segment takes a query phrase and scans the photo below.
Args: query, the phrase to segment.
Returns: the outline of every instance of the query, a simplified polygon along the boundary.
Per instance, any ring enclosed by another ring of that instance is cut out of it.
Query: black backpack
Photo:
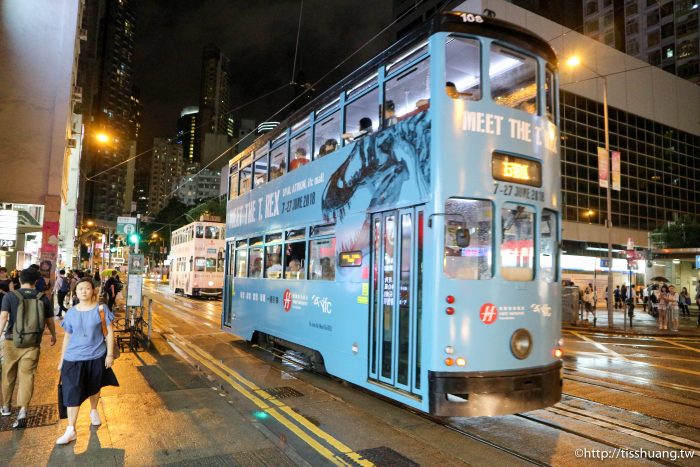
[[[45,304],[41,298],[45,295],[42,292],[38,293],[35,298],[27,298],[18,291],[13,291],[19,301],[16,317],[13,328],[13,342],[16,348],[24,348],[38,346],[40,345],[45,325]]]

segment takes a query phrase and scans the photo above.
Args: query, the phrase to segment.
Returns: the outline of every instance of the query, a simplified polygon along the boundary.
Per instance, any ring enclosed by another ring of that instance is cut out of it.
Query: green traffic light
[[[140,238],[139,234],[134,233],[129,236],[129,242],[134,245],[139,243],[140,239]]]

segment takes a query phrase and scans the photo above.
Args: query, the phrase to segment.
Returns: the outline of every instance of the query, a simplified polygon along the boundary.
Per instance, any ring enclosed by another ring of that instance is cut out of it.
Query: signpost
[[[117,235],[123,235],[128,237],[131,234],[137,231],[137,217],[117,217],[117,229],[116,231]]]

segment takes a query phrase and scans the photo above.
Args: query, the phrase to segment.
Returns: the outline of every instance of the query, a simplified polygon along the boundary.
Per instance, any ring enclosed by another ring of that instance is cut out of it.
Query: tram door
[[[372,214],[371,220],[371,283],[369,378],[408,392],[418,393],[420,388],[420,323],[422,311],[420,294],[422,277],[422,244],[423,206]]]

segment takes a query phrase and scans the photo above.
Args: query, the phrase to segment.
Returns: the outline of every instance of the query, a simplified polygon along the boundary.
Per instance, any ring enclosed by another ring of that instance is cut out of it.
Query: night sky
[[[202,48],[209,43],[216,44],[231,61],[231,105],[235,108],[291,81],[301,1],[268,0],[257,1],[227,0],[152,0],[136,3],[137,33],[134,60],[134,83],[140,89],[143,108],[142,130],[139,140],[139,151],[150,149],[154,136],[175,136],[180,110],[185,106],[198,105]],[[335,67],[340,62],[392,22],[392,0],[304,0],[297,70],[302,69],[307,81],[313,83]],[[293,91],[291,86],[255,104],[233,113],[235,121],[247,116],[261,122],[293,98]],[[390,30],[367,46],[338,71],[318,85],[316,91],[322,91],[390,44],[393,39]]]

